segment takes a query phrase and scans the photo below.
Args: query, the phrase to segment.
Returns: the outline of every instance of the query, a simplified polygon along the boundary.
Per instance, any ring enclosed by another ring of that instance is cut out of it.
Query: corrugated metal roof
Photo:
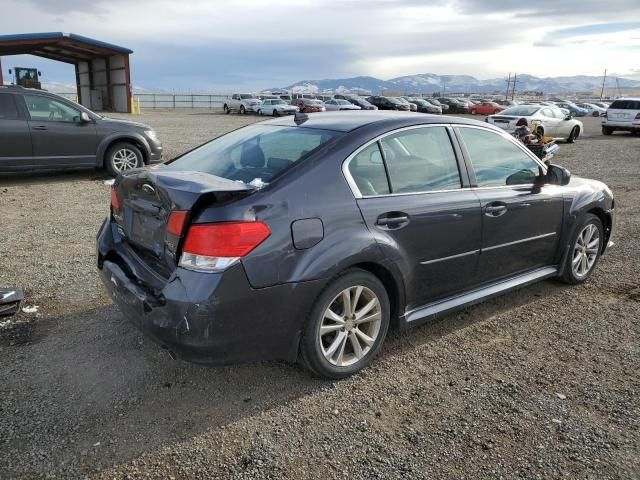
[[[127,48],[105,42],[80,35],[72,33],[56,32],[44,32],[42,33],[28,33],[8,35],[0,35],[0,45],[4,42],[12,42],[46,40],[67,39],[72,41],[106,49],[125,54],[130,54],[134,52]]]

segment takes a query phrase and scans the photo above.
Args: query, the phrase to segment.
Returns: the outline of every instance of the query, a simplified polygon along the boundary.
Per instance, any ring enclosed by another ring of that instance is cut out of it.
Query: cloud
[[[632,67],[628,50],[639,45],[628,33],[636,24],[619,20],[640,18],[640,0],[616,0],[615,5],[601,0],[539,0],[532,2],[509,0],[271,0],[238,0],[231,2],[196,0],[181,2],[174,0],[3,0],[3,13],[0,17],[0,32],[21,33],[15,26],[28,25],[28,32],[59,30],[76,33],[133,49],[133,82],[144,86],[179,90],[215,88],[262,88],[293,83],[301,79],[348,77],[359,75],[371,75],[386,78],[421,72],[472,74],[480,78],[501,76],[517,69],[538,75],[590,73],[606,66],[623,72]],[[545,61],[530,61],[543,54]]]

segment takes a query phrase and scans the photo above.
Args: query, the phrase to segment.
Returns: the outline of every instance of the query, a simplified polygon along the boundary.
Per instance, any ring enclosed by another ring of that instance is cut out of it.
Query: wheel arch
[[[610,214],[600,207],[594,207],[586,211],[587,214],[592,214],[598,217],[603,225],[604,231],[604,237],[601,248],[603,253],[608,243],[612,230],[612,218]]]
[[[150,153],[150,149],[146,141],[142,136],[131,134],[121,134],[109,136],[103,139],[98,148],[97,156],[97,166],[100,168],[104,167],[107,153],[111,147],[117,143],[130,143],[137,147],[141,152],[143,156],[143,161],[145,164],[149,164]]]

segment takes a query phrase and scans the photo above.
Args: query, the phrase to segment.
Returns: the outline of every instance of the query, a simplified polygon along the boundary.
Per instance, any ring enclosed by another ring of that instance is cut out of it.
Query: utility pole
[[[601,99],[602,101],[603,95],[605,84],[607,73],[607,69],[605,69],[604,74],[603,80],[600,97],[600,101]]]
[[[506,93],[505,95],[505,99],[508,99],[509,95],[510,88],[511,82],[511,74],[509,71],[509,75],[507,81],[506,79],[507,85]]]
[[[517,73],[514,73],[513,82],[512,95],[511,100],[514,100],[515,96],[517,80]]]

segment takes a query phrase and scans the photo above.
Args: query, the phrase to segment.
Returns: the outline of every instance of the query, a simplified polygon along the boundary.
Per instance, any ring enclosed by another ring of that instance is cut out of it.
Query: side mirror
[[[572,118],[572,116],[571,115],[567,115],[564,120],[566,121],[567,120],[571,120]]]
[[[568,184],[571,178],[571,174],[569,170],[563,167],[553,164],[549,164],[547,172],[547,179],[549,184],[558,185],[564,186]]]
[[[78,123],[89,123],[92,121],[90,117],[87,113],[83,111],[80,114]]]

